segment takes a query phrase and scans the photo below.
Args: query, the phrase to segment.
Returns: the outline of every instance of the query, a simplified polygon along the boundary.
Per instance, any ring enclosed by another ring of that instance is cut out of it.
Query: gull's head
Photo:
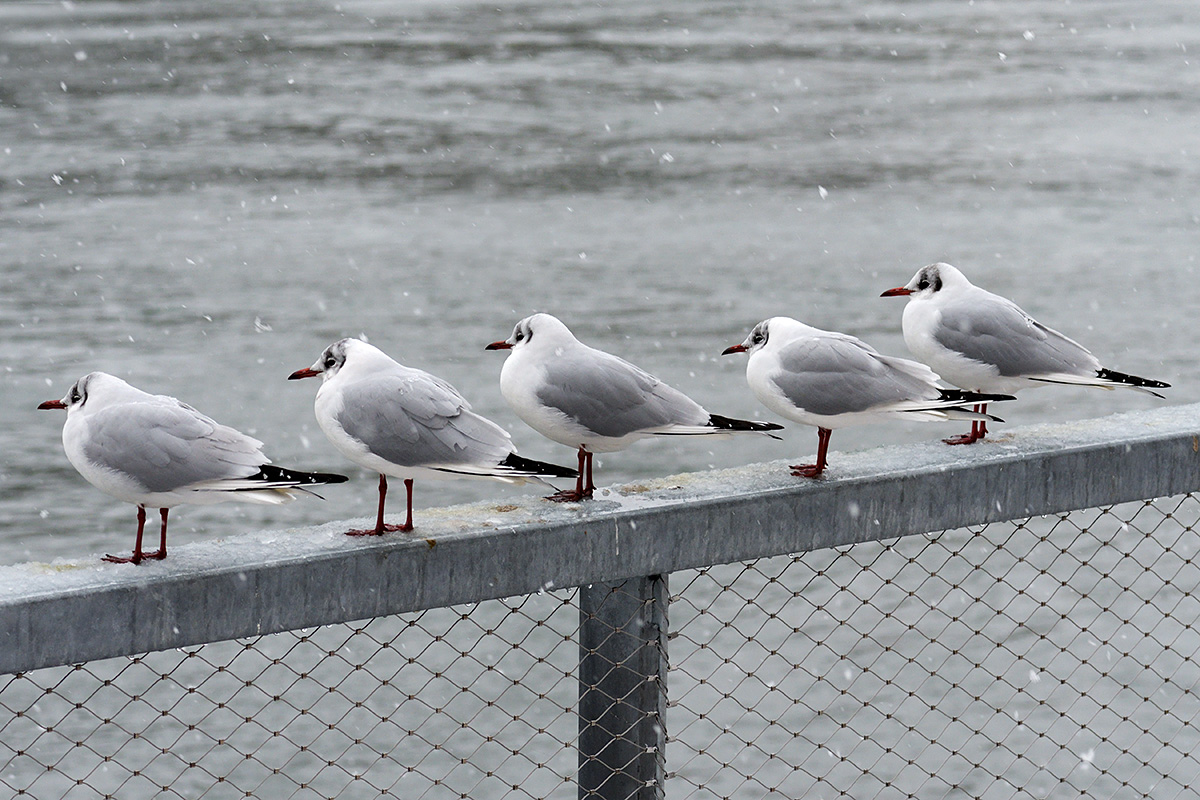
[[[757,324],[741,344],[732,346],[723,351],[723,355],[742,352],[746,352],[752,355],[756,352],[768,347],[771,342],[781,345],[790,341],[795,337],[812,331],[812,328],[792,318],[780,316],[767,319]]]
[[[754,326],[750,333],[742,343],[728,347],[723,351],[722,355],[745,352],[753,354],[767,345],[770,335],[772,318],[761,322]]]
[[[65,409],[69,413],[77,409],[83,408],[90,396],[102,393],[105,387],[129,387],[124,381],[106,373],[100,372],[92,372],[78,379],[60,400],[49,400],[39,404],[38,409]]]
[[[292,372],[288,379],[293,380],[314,377],[320,375],[324,381],[334,377],[342,368],[351,354],[358,350],[360,345],[375,350],[375,348],[360,340],[352,338],[345,338],[330,345],[324,350],[319,358],[309,367]]]
[[[945,262],[938,262],[921,268],[908,283],[901,287],[890,289],[882,293],[882,297],[909,296],[915,299],[930,299],[945,290],[970,285],[966,277],[955,267]]]
[[[485,347],[489,350],[519,349],[532,346],[536,347],[557,346],[576,340],[566,325],[552,315],[544,313],[538,313],[523,319],[516,324],[512,333],[508,339],[494,342]]]

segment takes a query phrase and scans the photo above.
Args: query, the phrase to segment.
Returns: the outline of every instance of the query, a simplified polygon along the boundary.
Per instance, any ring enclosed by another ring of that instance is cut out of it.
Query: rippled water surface
[[[1189,403],[1200,391],[1196,365],[1200,211],[1200,7],[1168,0],[1142,2],[668,3],[236,2],[5,3],[0,10],[0,321],[4,334],[0,436],[0,562],[126,551],[132,544],[134,509],[93,490],[71,469],[60,447],[61,415],[34,410],[89,370],[108,370],[149,391],[171,394],[262,439],[278,464],[350,473],[352,483],[282,508],[232,505],[176,510],[171,542],[367,515],[373,510],[374,477],[341,459],[316,428],[311,407],[316,383],[284,380],[338,337],[362,334],[400,360],[447,377],[485,414],[510,427],[523,455],[571,462],[571,453],[522,426],[500,398],[497,379],[503,355],[482,350],[533,309],[556,312],[586,341],[635,360],[722,414],[768,416],[744,386],[744,360],[717,355],[760,319],[781,313],[864,337],[885,352],[903,354],[899,301],[877,298],[926,263],[944,259],[1090,347],[1110,367],[1175,383],[1167,403]],[[813,453],[814,431],[792,425],[782,443],[761,439],[647,442],[602,459],[600,483]],[[1050,389],[1024,394],[1004,415],[1016,424],[1154,407],[1159,401],[1135,393]],[[892,425],[837,432],[836,451],[947,435],[951,426]],[[525,492],[487,483],[417,484],[419,507]]]

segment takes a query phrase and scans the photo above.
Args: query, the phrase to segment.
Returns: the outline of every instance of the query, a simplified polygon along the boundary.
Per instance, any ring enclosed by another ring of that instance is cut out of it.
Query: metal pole
[[[579,797],[583,800],[661,800],[664,795],[665,762],[664,758],[667,660],[667,575],[639,577],[612,584],[595,584],[581,588],[579,739]]]

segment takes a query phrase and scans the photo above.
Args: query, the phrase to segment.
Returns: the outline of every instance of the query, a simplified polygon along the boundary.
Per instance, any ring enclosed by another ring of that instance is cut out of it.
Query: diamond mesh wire
[[[1079,797],[1192,797],[1200,768],[1200,643],[1196,530],[1200,501],[1192,496],[807,553],[673,575],[667,796],[674,798],[847,797]]]
[[[574,591],[561,591],[302,631],[0,677],[0,784],[16,797],[343,798],[548,797],[574,781],[579,613]]]
[[[1189,797],[1200,778],[1200,611],[1197,525],[1200,499],[1188,496],[682,572],[670,576],[665,791],[667,798],[836,798]],[[574,798],[579,755],[580,590],[554,592],[0,677],[0,786],[14,797],[345,798]]]

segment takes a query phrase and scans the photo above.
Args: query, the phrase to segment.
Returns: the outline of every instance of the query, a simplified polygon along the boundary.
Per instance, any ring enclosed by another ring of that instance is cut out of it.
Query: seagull
[[[878,422],[893,418],[926,421],[960,418],[1002,420],[964,407],[969,404],[1014,399],[1006,395],[982,394],[938,387],[938,376],[926,366],[910,360],[883,355],[857,338],[846,334],[821,330],[787,317],[774,317],[757,324],[743,343],[728,347],[722,354],[748,352],[746,380],[761,403],[784,418],[818,427],[818,450],[816,464],[791,466],[793,476],[819,478],[827,464],[827,449],[833,428]]]
[[[486,345],[488,350],[512,350],[501,369],[501,394],[520,418],[547,438],[578,449],[578,476],[575,490],[561,492],[548,498],[557,501],[579,501],[593,496],[592,465],[593,453],[618,451],[645,437],[660,435],[710,435],[743,432],[767,432],[783,428],[776,424],[738,420],[712,414],[684,394],[623,359],[580,343],[561,320],[540,312],[518,322],[509,338]]]
[[[234,500],[276,505],[294,500],[297,492],[312,494],[310,487],[347,481],[343,475],[292,471],[271,465],[262,452],[263,443],[217,422],[173,397],[149,394],[110,374],[95,371],[79,379],[62,399],[43,402],[37,408],[67,410],[62,438],[68,460],[89,483],[107,494],[138,506],[136,543],[131,557],[104,556],[106,562],[139,564],[145,559],[160,560],[167,556],[166,539],[168,514],[171,507],[183,504],[208,504]],[[159,550],[151,553],[142,549],[147,506],[159,508],[161,521]]]
[[[328,346],[313,365],[290,374],[290,380],[319,376],[323,379],[315,400],[315,418],[328,439],[345,457],[380,474],[376,528],[350,531],[346,535],[380,535],[387,532],[413,530],[412,499],[414,478],[490,478],[513,484],[534,480],[547,484],[546,477],[574,478],[575,470],[517,456],[509,434],[497,424],[471,411],[469,402],[447,381],[421,370],[401,365],[376,347],[356,338],[345,338]],[[407,493],[407,518],[403,525],[384,525],[384,511],[388,475],[403,479]]]
[[[1095,356],[1078,343],[1033,319],[1012,301],[975,286],[955,267],[944,262],[922,267],[906,285],[882,292],[882,297],[909,296],[903,315],[903,335],[909,350],[951,384],[972,391],[1010,393],[1027,388],[1052,384],[1082,385],[1110,389],[1124,387],[1163,397],[1152,389],[1169,388],[1169,384],[1103,368]],[[986,421],[974,422],[970,433],[944,440],[949,444],[970,444],[987,436]],[[986,411],[986,402],[977,410]]]

